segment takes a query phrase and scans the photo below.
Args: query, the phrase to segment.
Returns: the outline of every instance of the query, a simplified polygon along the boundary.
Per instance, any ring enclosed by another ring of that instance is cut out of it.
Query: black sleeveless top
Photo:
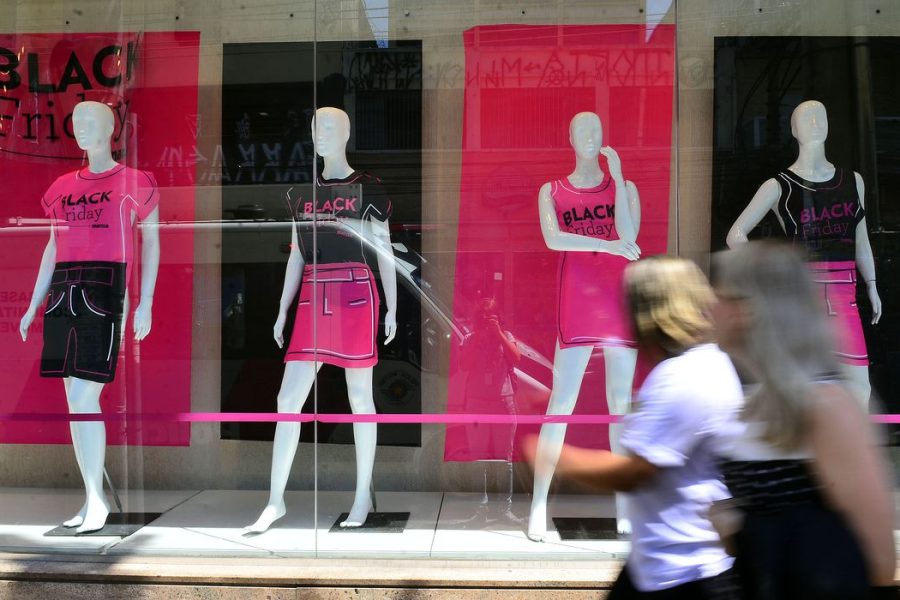
[[[305,264],[370,263],[374,252],[361,224],[369,218],[384,222],[391,216],[392,206],[379,178],[364,171],[356,171],[344,179],[317,179],[314,200],[312,186],[294,186],[285,195],[292,218],[296,223],[300,248]]]
[[[826,182],[811,182],[788,170],[781,171],[775,178],[782,190],[776,209],[784,226],[787,237],[805,248],[811,260],[820,261],[854,261],[856,225],[865,217],[865,212],[859,202],[854,171],[836,167],[834,176]]]

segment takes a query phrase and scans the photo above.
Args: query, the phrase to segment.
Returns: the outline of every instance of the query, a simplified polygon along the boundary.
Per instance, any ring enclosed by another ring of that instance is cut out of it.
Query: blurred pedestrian
[[[873,590],[872,586],[893,586],[895,563],[893,531],[894,512],[889,474],[866,414],[843,378],[835,358],[832,332],[802,257],[787,245],[768,242],[753,242],[717,256],[715,286],[718,299],[714,312],[719,344],[757,383],[736,426],[723,470],[733,498],[730,509],[719,512],[731,516],[731,539],[745,595],[749,600],[862,599],[884,594],[897,597],[891,587]]]
[[[693,262],[678,257],[656,256],[630,264],[624,274],[626,294],[635,333],[642,355],[656,363],[637,395],[632,413],[626,417],[621,442],[627,455],[564,446],[556,473],[604,491],[628,492],[628,511],[633,526],[631,555],[607,598],[614,600],[642,598],[705,600],[738,598],[731,574],[732,559],[725,553],[708,518],[709,503],[727,497],[716,459],[717,436],[739,412],[742,395],[741,384],[728,357],[711,341],[710,309],[715,298],[704,275]],[[525,446],[526,457],[534,461],[534,441]]]

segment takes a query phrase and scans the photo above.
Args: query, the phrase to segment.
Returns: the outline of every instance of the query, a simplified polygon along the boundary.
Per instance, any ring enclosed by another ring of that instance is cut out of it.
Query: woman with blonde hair
[[[641,353],[656,364],[638,392],[633,412],[626,417],[620,443],[628,454],[564,447],[556,472],[600,490],[628,492],[628,511],[633,527],[631,556],[608,596],[609,600],[634,598],[685,599],[737,598],[731,575],[732,560],[724,551],[707,515],[711,502],[728,496],[717,466],[718,431],[728,430],[739,409],[743,391],[729,358],[711,342],[710,310],[715,298],[702,272],[693,262],[676,257],[656,256],[630,264],[625,270],[624,285],[634,331]],[[527,459],[534,461],[534,441],[524,449]]]
[[[723,465],[724,477],[745,520],[732,540],[747,599],[829,599],[871,598],[870,586],[892,586],[895,566],[893,510],[888,473],[867,417],[842,376],[833,351],[832,330],[822,306],[821,289],[816,287],[801,256],[788,245],[756,241],[717,256],[715,286],[719,299],[714,314],[720,346],[759,383],[748,399]]]

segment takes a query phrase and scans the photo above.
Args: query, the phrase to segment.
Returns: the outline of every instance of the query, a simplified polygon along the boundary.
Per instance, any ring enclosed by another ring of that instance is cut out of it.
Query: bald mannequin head
[[[599,153],[602,146],[603,136],[602,125],[599,116],[591,112],[580,112],[573,117],[570,123],[569,132],[569,139],[570,143],[577,155],[583,158],[595,158]]]
[[[88,151],[109,146],[111,137],[115,128],[115,120],[112,110],[105,104],[93,101],[86,101],[77,104],[74,108],[72,120],[75,137],[79,148]]]
[[[791,132],[800,144],[819,143],[824,142],[828,134],[828,124],[825,106],[819,101],[812,100],[801,103],[793,112],[791,118]]]
[[[317,154],[323,157],[332,156],[338,153],[343,153],[350,136],[350,121],[348,115],[342,110],[332,107],[323,107],[316,110],[312,123],[312,132]]]

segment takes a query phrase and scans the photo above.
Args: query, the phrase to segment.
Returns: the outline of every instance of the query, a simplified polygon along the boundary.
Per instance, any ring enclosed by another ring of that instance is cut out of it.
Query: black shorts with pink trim
[[[379,320],[379,299],[372,271],[363,263],[335,263],[312,266],[308,265],[304,268],[295,323],[284,361],[316,361],[346,368],[361,368],[372,367],[377,363],[376,340],[376,330]]]
[[[44,344],[41,358],[40,373],[42,377],[73,377],[103,383],[112,381],[115,374],[123,319],[126,264],[111,262],[62,262],[56,264],[45,307],[43,336]]]

